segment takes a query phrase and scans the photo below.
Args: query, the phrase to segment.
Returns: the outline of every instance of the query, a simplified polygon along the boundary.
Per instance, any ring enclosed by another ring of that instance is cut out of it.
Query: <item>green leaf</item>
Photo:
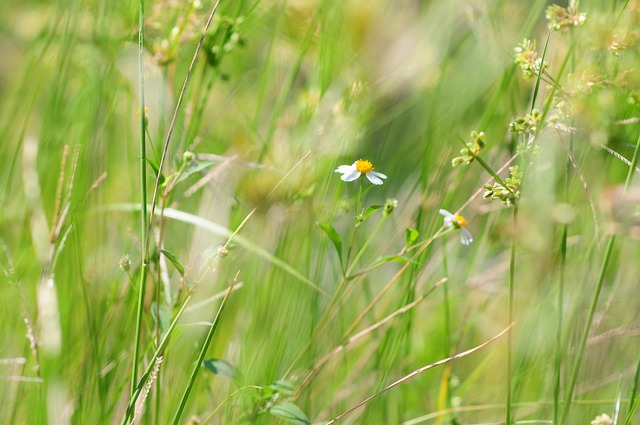
[[[338,254],[341,266],[343,265],[342,256],[342,241],[340,236],[331,224],[325,223],[317,222],[318,226],[325,231],[328,236],[332,242]]]
[[[405,257],[396,255],[391,255],[393,256],[385,256],[380,258],[373,263],[373,266],[378,265],[383,263],[396,262],[404,262],[402,263],[410,262],[411,260]]]
[[[161,249],[160,251],[173,265],[178,271],[183,278],[185,273],[184,268],[179,261],[174,255],[167,251]]]
[[[274,416],[278,417],[290,423],[298,424],[311,425],[311,422],[299,407],[293,403],[289,402],[285,402],[277,405],[271,408],[270,413]]]
[[[203,364],[206,369],[219,376],[231,379],[234,379],[236,372],[236,368],[232,364],[225,360],[219,359],[210,359],[204,361]]]
[[[382,206],[384,205],[374,205],[369,207],[368,207],[364,213],[363,212],[362,219],[363,221],[370,215],[377,210],[384,207]]]
[[[274,383],[268,386],[270,388],[277,392],[281,393],[290,394],[294,392],[295,388],[292,382],[285,380],[279,380]]]
[[[155,176],[157,177],[159,173],[159,165],[152,160],[150,158],[146,157],[146,160],[153,170]],[[161,184],[163,184],[165,180],[165,178],[164,174],[161,174],[160,183]]]
[[[171,313],[168,307],[162,304],[157,307],[157,302],[153,301],[150,306],[151,315],[157,324],[158,322],[161,333],[169,327],[171,320]],[[158,314],[159,318],[157,316]]]
[[[419,232],[415,229],[410,228],[406,228],[405,231],[405,239],[406,247],[409,247],[415,243],[419,236]]]
[[[189,177],[194,174],[204,170],[210,167],[216,163],[215,161],[203,161],[192,165],[186,168],[184,172],[181,174],[176,183],[176,184],[181,182]]]

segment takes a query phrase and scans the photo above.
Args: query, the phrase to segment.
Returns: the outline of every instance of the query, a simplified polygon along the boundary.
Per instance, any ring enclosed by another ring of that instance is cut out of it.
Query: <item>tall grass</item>
[[[639,347],[636,284],[639,274],[638,167],[640,84],[637,33],[640,17],[639,1],[553,5],[544,2],[255,1],[21,2],[9,0],[0,5],[0,130],[0,267],[0,421],[13,424],[130,423],[329,423],[478,424],[482,423],[633,424],[638,420]],[[388,177],[378,186],[364,176],[344,182],[336,168],[364,159]],[[464,228],[473,234],[473,244],[460,244]],[[456,212],[445,220],[441,208]]]

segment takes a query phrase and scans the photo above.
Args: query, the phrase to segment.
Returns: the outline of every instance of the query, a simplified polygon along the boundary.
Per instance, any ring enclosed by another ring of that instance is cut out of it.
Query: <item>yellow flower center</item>
[[[363,160],[359,159],[361,160],[356,161],[356,170],[361,173],[365,173],[365,174],[370,172],[374,169],[372,163],[367,160]]]
[[[465,228],[467,227],[467,220],[463,217],[460,215],[456,214],[455,216],[455,220],[458,226]]]

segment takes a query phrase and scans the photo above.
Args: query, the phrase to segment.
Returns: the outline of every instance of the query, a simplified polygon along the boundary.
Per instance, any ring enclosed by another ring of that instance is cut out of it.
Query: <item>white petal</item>
[[[355,180],[359,178],[361,174],[361,173],[356,170],[353,171],[348,173],[346,173],[341,176],[341,180],[345,181],[346,182],[350,182]]]
[[[383,181],[377,176],[373,175],[373,172],[370,172],[366,174],[367,179],[373,184],[376,185],[382,185],[383,183]]]
[[[455,216],[451,213],[445,209],[441,209],[440,208],[439,213],[444,216],[444,225],[448,228],[452,227],[455,220]]]
[[[473,241],[473,238],[470,232],[465,228],[461,228],[461,243],[466,246],[470,245]]]
[[[345,174],[343,173],[350,173],[354,171],[356,171],[356,169],[354,165],[341,165],[334,171]]]
[[[371,171],[371,172],[367,174],[369,174],[382,179],[386,179],[387,177],[387,176],[381,173],[375,171]]]

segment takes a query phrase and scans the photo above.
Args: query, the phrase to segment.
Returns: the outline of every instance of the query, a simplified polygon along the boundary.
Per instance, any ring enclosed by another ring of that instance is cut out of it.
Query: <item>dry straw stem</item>
[[[334,348],[317,362],[312,370],[304,377],[295,397],[296,398],[300,393],[311,381],[319,372],[322,367],[338,354],[349,347],[360,339],[370,334],[374,331],[387,323],[397,316],[408,311],[420,303],[435,291],[435,289],[447,281],[447,278],[443,278],[434,284],[429,291],[414,301],[402,307],[386,317],[356,334],[350,338],[344,343]]]
[[[360,407],[382,394],[414,377],[430,369],[453,361],[471,354],[485,347],[503,336],[512,328],[513,323],[489,340],[478,346],[463,352],[423,367],[405,376],[365,399],[343,413],[337,416],[325,424],[328,425],[333,424]]]

